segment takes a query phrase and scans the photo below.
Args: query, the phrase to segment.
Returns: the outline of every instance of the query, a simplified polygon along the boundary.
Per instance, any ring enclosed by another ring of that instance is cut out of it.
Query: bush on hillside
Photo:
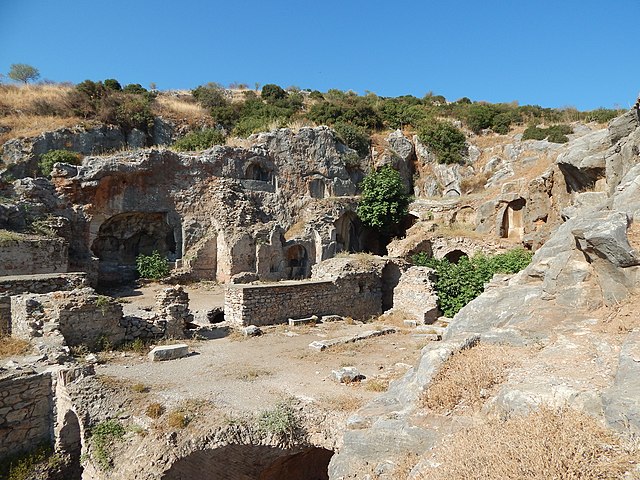
[[[464,149],[466,144],[466,138],[463,132],[449,122],[436,120],[427,123],[419,129],[418,134],[420,141],[430,148],[434,153],[439,163],[449,164],[462,162]]]
[[[452,263],[446,259],[436,259],[423,253],[417,254],[412,257],[412,261],[415,265],[426,266],[434,269],[436,273],[435,289],[438,295],[439,307],[446,317],[452,317],[463,307],[483,292],[485,284],[497,273],[514,274],[525,268],[531,262],[532,252],[522,249],[515,249],[508,252],[492,256],[478,255],[471,258],[463,257],[456,263]]]
[[[536,140],[542,140],[546,139],[550,142],[557,143],[565,143],[569,141],[567,135],[573,132],[573,128],[568,125],[558,124],[560,125],[553,125],[547,128],[542,128],[535,126],[530,126],[526,128],[523,134],[522,140],[527,140],[531,139]]]
[[[195,151],[208,149],[215,145],[220,145],[225,143],[225,137],[222,131],[215,129],[205,129],[203,130],[190,132],[175,142],[172,146],[175,150],[182,151]]]
[[[52,170],[55,163],[65,163],[75,165],[79,165],[81,161],[82,157],[79,153],[66,150],[50,150],[40,156],[38,163],[39,170],[42,175],[46,177],[50,176]]]
[[[368,155],[370,151],[370,138],[367,132],[364,128],[355,125],[339,122],[334,125],[334,129],[345,145],[357,151],[361,158]]]

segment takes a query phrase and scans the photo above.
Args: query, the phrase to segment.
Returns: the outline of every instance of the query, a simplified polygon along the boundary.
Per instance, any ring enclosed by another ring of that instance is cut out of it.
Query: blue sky
[[[116,78],[122,83],[157,84],[159,89],[190,88],[208,82],[291,85],[325,91],[332,88],[389,96],[412,94],[420,97],[430,91],[454,100],[465,95],[473,100],[535,104],[552,107],[574,106],[581,109],[633,105],[640,88],[640,69],[635,38],[640,9],[639,0],[485,0],[393,1],[327,0],[315,2],[295,1],[116,0],[0,0],[0,72],[7,73],[11,63],[27,63],[39,68],[43,79],[75,82]]]

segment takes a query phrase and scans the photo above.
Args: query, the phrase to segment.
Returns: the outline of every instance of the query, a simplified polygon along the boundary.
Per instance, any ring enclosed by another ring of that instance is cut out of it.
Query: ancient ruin
[[[637,229],[640,122],[636,108],[603,125],[576,122],[566,144],[522,139],[522,132],[474,134],[468,131],[460,162],[438,163],[435,151],[406,129],[386,131],[365,154],[353,148],[330,126],[278,128],[196,152],[172,148],[179,126],[158,116],[151,131],[122,130],[110,125],[64,128],[5,142],[0,167],[0,339],[23,347],[0,358],[0,460],[49,445],[61,460],[49,479],[168,479],[190,478],[273,479],[426,478],[437,466],[429,457],[446,439],[479,421],[480,416],[523,414],[541,404],[582,410],[620,435],[640,433],[638,327],[632,307],[637,291],[640,254]],[[528,364],[510,363],[501,377],[482,391],[481,407],[459,404],[442,413],[426,407],[424,397],[452,357],[486,343],[517,349]],[[497,274],[450,319],[443,315],[439,265],[458,267],[518,248],[536,252],[530,265],[517,274]],[[407,192],[414,195],[404,218],[387,230],[366,225],[358,211],[363,177],[386,165],[393,166]],[[85,155],[79,164],[56,162],[49,178],[37,175],[40,156],[60,147]],[[141,279],[140,259],[157,254],[170,272],[155,281]],[[346,380],[332,381],[332,372],[341,367],[357,372]],[[587,362],[592,372],[577,371]]]

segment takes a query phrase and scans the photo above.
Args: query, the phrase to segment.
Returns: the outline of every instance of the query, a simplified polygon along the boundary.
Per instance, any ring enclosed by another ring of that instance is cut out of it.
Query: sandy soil
[[[192,354],[182,359],[152,363],[142,354],[116,352],[102,355],[104,362],[95,369],[98,374],[128,381],[132,384],[141,383],[150,388],[150,394],[167,405],[176,404],[185,399],[202,399],[212,402],[218,407],[234,411],[261,411],[278,401],[291,396],[327,404],[337,410],[354,410],[385,388],[389,381],[403,375],[416,361],[426,341],[422,338],[412,336],[408,330],[345,345],[337,346],[321,352],[310,349],[309,344],[315,340],[346,336],[374,328],[372,324],[348,324],[342,321],[312,326],[291,327],[283,325],[263,328],[264,334],[259,337],[246,338],[225,326],[213,327],[207,340],[188,340]],[[198,285],[185,287],[190,296],[190,305],[193,310],[202,311],[223,304],[222,288],[215,285]],[[164,287],[157,285],[148,285],[124,297],[131,302],[124,305],[129,309],[153,306],[155,292]],[[340,384],[332,379],[332,371],[345,366],[355,366],[366,378],[363,382],[348,385]]]

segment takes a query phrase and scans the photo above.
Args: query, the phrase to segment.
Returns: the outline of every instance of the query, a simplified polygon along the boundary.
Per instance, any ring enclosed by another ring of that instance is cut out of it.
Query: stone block
[[[310,317],[295,319],[291,318],[288,319],[288,323],[290,326],[294,326],[310,324],[314,324],[318,323],[319,318],[315,315],[314,315]]]
[[[149,352],[148,356],[151,361],[158,361],[171,360],[181,358],[189,354],[188,345],[184,344],[177,344],[175,345],[158,346],[154,348]]]

